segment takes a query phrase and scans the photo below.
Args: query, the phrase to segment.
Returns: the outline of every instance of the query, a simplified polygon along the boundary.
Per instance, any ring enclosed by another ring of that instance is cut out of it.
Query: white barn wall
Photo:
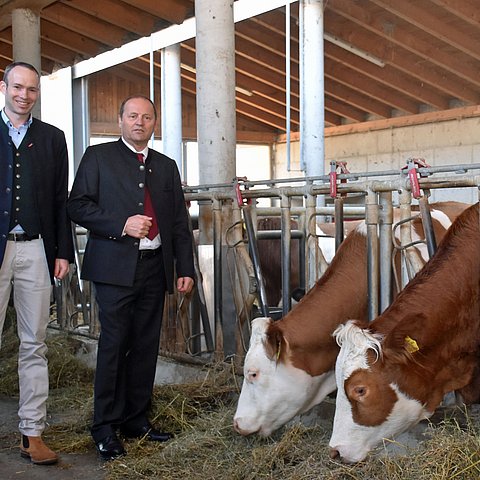
[[[423,158],[431,167],[450,165],[480,163],[480,117],[458,119],[412,126],[392,127],[387,129],[329,136],[327,131],[325,141],[325,173],[329,172],[331,160],[347,162],[347,167],[350,172],[366,172],[401,169],[410,157]],[[278,178],[300,177],[304,174],[300,169],[299,141],[291,141],[291,168],[289,173],[286,167],[286,143],[278,143],[275,149],[273,164],[273,177]],[[478,202],[478,192],[476,188],[463,188],[459,189],[437,190],[432,192],[432,202],[449,199],[473,203]]]

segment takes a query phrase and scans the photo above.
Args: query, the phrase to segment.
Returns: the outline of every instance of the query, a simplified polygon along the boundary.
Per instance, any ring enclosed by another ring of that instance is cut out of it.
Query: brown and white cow
[[[363,460],[371,449],[382,441],[404,431],[421,420],[430,417],[448,392],[458,391],[466,403],[478,402],[480,398],[480,247],[479,204],[467,209],[452,225],[432,258],[398,296],[388,309],[367,326],[352,320],[339,327],[334,334],[341,348],[336,363],[337,396],[333,431],[330,443],[332,457],[340,456],[343,461],[351,463]]]
[[[244,380],[234,419],[234,429],[243,436],[255,433],[267,436],[297,415],[306,411],[323,400],[327,394],[335,390],[334,367],[339,348],[332,336],[333,331],[341,324],[352,318],[367,319],[368,302],[366,230],[363,223],[349,234],[342,244],[326,272],[295,308],[276,323],[266,317],[253,320],[250,344],[244,363]],[[469,205],[453,202],[445,204],[432,205],[432,215],[437,239],[441,238],[455,217]],[[423,232],[420,221],[414,224],[416,236],[422,238]]]

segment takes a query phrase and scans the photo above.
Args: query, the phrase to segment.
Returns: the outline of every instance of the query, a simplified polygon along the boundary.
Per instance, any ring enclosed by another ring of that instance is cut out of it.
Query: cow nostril
[[[330,448],[329,453],[329,455],[331,459],[335,459],[339,457],[340,455],[338,450],[334,448]]]

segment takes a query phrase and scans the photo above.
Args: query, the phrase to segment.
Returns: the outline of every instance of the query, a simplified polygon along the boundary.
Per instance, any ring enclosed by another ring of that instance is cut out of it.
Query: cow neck
[[[367,299],[368,295],[366,259],[366,236],[354,230],[342,244],[337,254],[328,269],[322,277],[293,310],[277,323],[290,350],[289,356],[295,367],[301,368],[312,375],[318,375],[332,369],[338,352],[338,347],[332,336],[334,329],[340,324],[352,318],[366,321],[368,308]]]
[[[436,408],[445,393],[468,386],[478,362],[480,351],[480,283],[479,214],[477,205],[468,209],[447,233],[440,244],[435,256],[404,289],[393,304],[369,326],[371,330],[384,336],[384,362],[371,367],[388,369],[389,375],[405,394],[421,400],[431,412]],[[419,347],[410,357],[402,356],[404,346],[394,343],[409,336]],[[474,393],[469,390],[469,394],[475,397],[469,401],[478,401],[480,396],[478,390]]]

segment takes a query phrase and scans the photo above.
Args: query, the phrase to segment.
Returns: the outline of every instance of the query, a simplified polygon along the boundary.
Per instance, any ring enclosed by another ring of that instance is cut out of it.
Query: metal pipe
[[[316,237],[316,202],[315,197],[311,194],[307,194],[305,201],[305,214],[306,218],[305,233],[306,252],[305,261],[307,266],[306,271],[306,278],[305,280],[306,290],[312,289],[318,277],[317,259],[318,243]]]
[[[257,240],[264,239],[281,239],[282,237],[282,230],[259,230],[256,234]],[[292,239],[303,239],[304,235],[303,231],[297,230],[293,230],[289,232]]]
[[[393,295],[392,282],[392,266],[391,266],[393,250],[392,233],[393,215],[392,192],[382,192],[379,195],[380,206],[379,204],[379,254],[380,261],[379,265],[380,269],[380,312],[382,312],[391,304]]]
[[[213,352],[214,348],[214,344],[210,326],[210,322],[203,285],[203,278],[199,263],[197,248],[194,241],[192,221],[190,216],[188,213],[189,227],[192,238],[192,244],[195,272],[197,279],[195,292],[198,299],[200,317],[202,321],[202,325],[204,334],[204,338],[207,351]],[[193,326],[191,330],[194,330]]]
[[[282,247],[281,254],[282,276],[282,312],[284,317],[290,310],[291,306],[290,278],[291,276],[291,254],[290,250],[291,246],[291,235],[290,198],[286,196],[281,198],[281,213]]]
[[[412,244],[411,227],[412,214],[411,211],[411,193],[407,190],[402,190],[399,195],[400,209],[400,221],[402,222],[400,226],[400,243],[401,247],[405,247]],[[403,289],[406,285],[422,267],[424,262],[420,257],[416,248],[406,248],[401,248],[402,256],[402,279],[400,288]]]
[[[223,314],[222,305],[223,301],[222,258],[222,229],[221,211],[222,205],[221,201],[214,199],[212,203],[213,217],[213,239],[214,261],[214,300],[215,322],[215,327],[216,353],[218,356],[223,355]]]
[[[366,197],[366,215],[367,237],[367,265],[368,287],[368,314],[369,320],[373,320],[379,313],[379,272],[378,249],[378,237],[377,233],[378,219],[378,213],[377,194],[369,190]]]
[[[419,199],[419,205],[423,226],[427,247],[428,253],[430,258],[435,254],[437,247],[436,239],[432,221],[431,213],[428,202],[428,197],[425,195]]]
[[[298,260],[299,264],[299,287],[305,291],[306,267],[305,263],[306,259],[306,246],[305,235],[304,237],[306,219],[305,210],[300,216],[299,214],[298,225],[299,229],[302,236],[299,240]],[[296,233],[294,230],[292,233],[292,238],[295,238],[294,233]]]
[[[269,315],[268,305],[265,288],[262,275],[258,250],[256,240],[255,231],[252,219],[251,210],[251,205],[242,206],[243,215],[248,239],[249,249],[254,269],[255,276],[257,284],[257,288],[259,296],[260,309],[264,317],[268,317]]]
[[[337,251],[343,241],[344,237],[344,224],[343,205],[344,201],[342,197],[338,197],[334,199],[335,217],[335,251]]]

